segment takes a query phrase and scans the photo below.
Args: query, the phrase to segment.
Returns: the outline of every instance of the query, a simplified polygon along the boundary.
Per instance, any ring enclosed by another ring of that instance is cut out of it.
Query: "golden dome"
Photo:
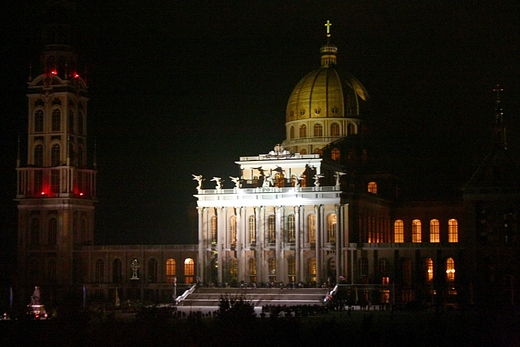
[[[359,118],[359,99],[366,101],[369,97],[364,87],[354,76],[348,76],[342,81],[334,64],[327,66],[323,66],[313,71],[300,80],[294,89],[290,97],[287,105],[286,120],[288,122],[301,119],[316,118]]]

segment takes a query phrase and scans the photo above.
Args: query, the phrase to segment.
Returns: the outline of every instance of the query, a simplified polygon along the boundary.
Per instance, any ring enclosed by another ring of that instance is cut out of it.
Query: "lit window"
[[[232,246],[236,246],[237,240],[237,227],[236,216],[232,216],[230,219],[230,243]]]
[[[252,282],[256,282],[257,278],[256,277],[257,272],[256,265],[256,258],[250,258],[249,261],[249,271],[250,281]]]
[[[320,124],[315,124],[314,127],[314,136],[317,137],[322,137],[323,135],[323,126]]]
[[[432,281],[434,276],[433,259],[431,258],[427,258],[426,261],[426,279],[429,283],[430,282]]]
[[[271,243],[275,243],[276,241],[276,230],[275,217],[274,215],[270,215],[268,218],[268,242]]]
[[[340,160],[340,150],[337,148],[333,148],[331,152],[331,159],[334,160]]]
[[[293,257],[289,257],[287,261],[288,277],[289,282],[295,282],[296,278],[296,265],[295,258]]]
[[[432,219],[430,222],[430,243],[436,243],[440,242],[440,224],[438,220],[436,219]]]
[[[37,132],[43,132],[44,130],[44,115],[42,110],[38,110],[35,112],[34,125],[34,131]]]
[[[299,137],[301,138],[305,138],[306,136],[306,125],[301,125],[299,131]]]
[[[195,264],[193,259],[191,258],[186,258],[184,262],[184,267],[185,283],[193,283],[194,279],[195,269]]]
[[[268,259],[268,265],[269,279],[272,281],[276,281],[276,259],[272,258]]]
[[[256,218],[254,215],[250,215],[252,216],[249,216],[249,231],[250,243],[252,244],[256,244]]]
[[[331,136],[336,137],[340,135],[340,127],[338,123],[332,123],[330,128]]]
[[[288,230],[287,241],[290,243],[294,243],[295,241],[295,218],[294,214],[292,214],[288,216],[287,229]]]
[[[307,153],[307,150],[304,148],[300,150],[300,154],[301,154],[303,155]]]
[[[327,216],[327,242],[332,243],[336,242],[336,226],[337,222],[336,215],[335,213],[332,213]]]
[[[397,243],[403,243],[404,241],[404,222],[401,220],[396,220],[394,223],[394,242]]]
[[[238,260],[235,258],[234,258],[230,260],[230,274],[232,278],[232,280],[237,280],[238,272]]]
[[[377,183],[375,182],[369,182],[368,185],[368,192],[373,194],[377,194]]]
[[[284,187],[285,185],[285,178],[283,173],[281,172],[277,172],[275,175],[275,186],[278,187]]]
[[[167,283],[173,283],[175,282],[176,270],[176,263],[175,259],[171,258],[168,258],[166,262],[166,279]]]
[[[311,214],[307,217],[308,237],[309,243],[312,245],[316,243],[316,218],[315,214]]]
[[[422,241],[421,221],[417,219],[416,219],[412,221],[412,242],[415,243],[421,243]]]
[[[212,216],[211,221],[211,241],[214,245],[215,244],[217,243],[217,218],[216,216]]]
[[[315,283],[316,281],[316,273],[317,269],[316,262],[316,258],[310,258],[308,261],[308,266],[309,282],[311,283]]]
[[[61,130],[61,113],[59,109],[54,109],[52,113],[51,122],[52,128],[51,126],[51,131],[55,132]]]
[[[448,282],[453,282],[455,279],[455,263],[453,258],[448,258],[446,261],[446,278]]]
[[[448,222],[448,242],[453,243],[459,242],[458,241],[458,223],[456,219],[450,219]]]

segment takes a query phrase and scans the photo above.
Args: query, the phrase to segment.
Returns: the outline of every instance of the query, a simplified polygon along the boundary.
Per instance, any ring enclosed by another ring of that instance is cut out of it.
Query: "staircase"
[[[178,305],[195,307],[200,306],[218,306],[219,300],[222,296],[227,296],[231,298],[238,298],[243,297],[245,300],[252,301],[255,307],[267,305],[293,306],[298,305],[321,305],[327,293],[327,289],[319,288],[304,288],[292,289],[266,288],[210,288],[202,287],[197,289],[178,304]]]

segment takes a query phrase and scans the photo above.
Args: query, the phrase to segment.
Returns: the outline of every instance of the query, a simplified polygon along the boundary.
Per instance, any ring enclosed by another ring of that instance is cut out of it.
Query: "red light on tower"
[[[74,78],[79,78],[80,77],[78,73],[74,73]]]
[[[82,196],[84,195],[82,191],[79,195]]]
[[[56,70],[52,70],[51,73],[53,75],[57,75],[57,71]]]

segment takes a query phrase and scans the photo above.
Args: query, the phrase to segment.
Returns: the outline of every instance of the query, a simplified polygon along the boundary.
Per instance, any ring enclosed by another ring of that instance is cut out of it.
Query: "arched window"
[[[353,123],[349,123],[347,126],[347,135],[354,135],[356,133],[355,126]]]
[[[42,110],[38,110],[35,112],[34,125],[34,131],[37,132],[43,132],[44,130],[44,115]]]
[[[61,112],[59,109],[55,109],[52,111],[51,124],[51,131],[56,132],[60,131],[61,129]]]
[[[122,263],[120,259],[114,259],[112,263],[112,282],[115,283],[121,283],[122,281]]]
[[[429,283],[430,282],[433,280],[434,276],[434,266],[433,259],[431,258],[427,258],[426,261],[426,279]]]
[[[308,237],[308,241],[311,245],[315,245],[316,241],[316,215],[314,214],[309,214],[307,218]]]
[[[231,246],[236,246],[237,242],[237,220],[236,216],[231,216],[230,219],[230,242]]]
[[[295,133],[294,126],[291,126],[290,129],[289,139],[293,139],[295,135]]]
[[[421,221],[417,219],[416,219],[412,221],[412,242],[415,243],[421,243],[422,241]]]
[[[300,151],[300,154],[306,154],[307,152],[308,151],[304,148],[303,147]]]
[[[194,282],[195,267],[195,263],[193,259],[191,258],[186,258],[184,262],[184,267],[185,283],[189,284]]]
[[[48,245],[51,246],[56,246],[57,244],[57,219],[53,217],[49,219],[48,224]]]
[[[296,235],[295,228],[295,218],[294,214],[292,214],[288,216],[287,221],[287,242],[292,243],[296,242],[295,241],[295,233]]]
[[[377,194],[377,183],[375,182],[369,182],[368,185],[368,189],[367,187],[368,192],[373,194]]]
[[[323,126],[320,124],[318,123],[314,125],[314,137],[322,137],[323,135]]]
[[[211,219],[211,243],[213,244],[217,244],[217,216],[212,216]]]
[[[453,243],[459,242],[458,241],[458,223],[456,219],[450,219],[448,222],[448,242]]]
[[[310,258],[308,261],[308,270],[309,282],[312,283],[316,283],[317,278],[316,277],[317,269],[316,262],[316,258]]]
[[[166,282],[169,283],[173,283],[175,282],[176,270],[176,263],[175,259],[171,258],[170,258],[166,260]]]
[[[341,153],[339,149],[337,148],[333,148],[331,152],[331,159],[334,160],[340,160],[341,155],[339,154]]]
[[[336,227],[337,221],[336,214],[332,213],[327,216],[327,242],[331,243],[335,243],[336,241]]]
[[[43,165],[43,145],[39,144],[34,148],[34,165],[38,167],[42,167]]]
[[[397,243],[403,243],[404,241],[404,222],[401,220],[396,220],[394,223],[394,242]]]
[[[151,283],[156,283],[157,281],[157,272],[158,266],[157,262],[154,258],[150,258],[148,262],[148,282]]]
[[[338,123],[332,123],[330,127],[330,132],[332,137],[336,137],[340,135],[340,127]]]
[[[439,243],[440,241],[440,224],[438,220],[436,219],[432,219],[430,222],[430,243]]]
[[[40,221],[38,218],[34,218],[31,220],[30,231],[30,236],[29,240],[31,245],[36,246],[34,245],[39,245],[40,241]]]
[[[299,137],[301,138],[305,138],[306,136],[306,125],[301,125],[299,129]]]
[[[250,217],[249,215],[249,233],[250,243],[252,244],[256,244],[256,219],[255,215],[251,215]]]
[[[449,282],[453,282],[455,279],[455,264],[454,259],[450,257],[451,258],[447,258],[446,263],[446,280]]]
[[[276,241],[276,229],[275,216],[273,215],[269,215],[268,218],[268,236],[267,234],[268,243],[275,243]]]
[[[104,261],[101,259],[97,259],[95,265],[95,282],[99,283],[103,283],[105,281],[104,278]]]
[[[54,144],[51,148],[51,166],[59,166],[60,164],[60,145],[58,144]]]

